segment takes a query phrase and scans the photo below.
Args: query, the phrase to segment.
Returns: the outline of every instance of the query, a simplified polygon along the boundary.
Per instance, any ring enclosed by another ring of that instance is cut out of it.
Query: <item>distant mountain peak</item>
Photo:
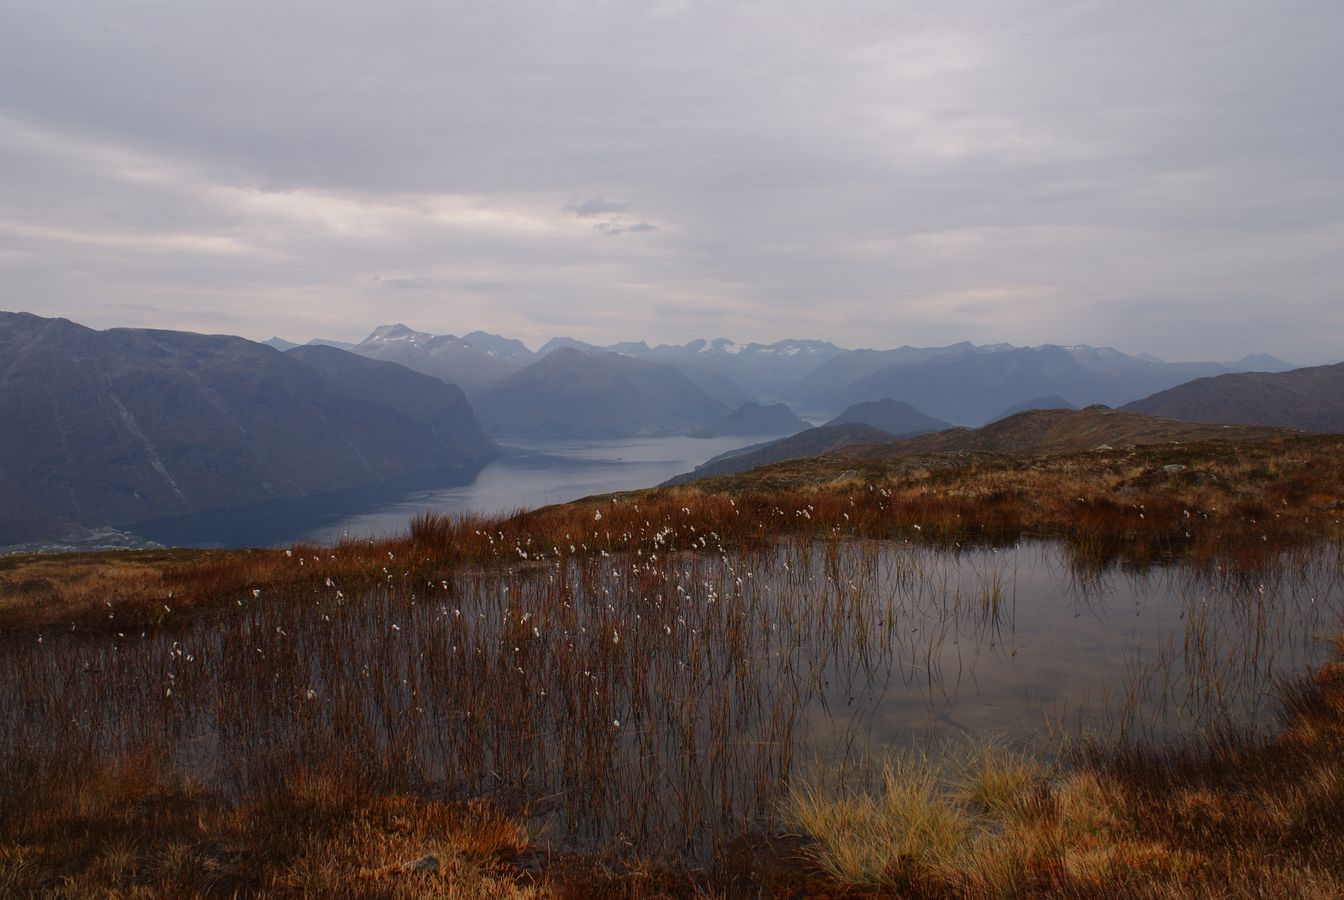
[[[1237,371],[1279,373],[1298,368],[1300,367],[1266,353],[1245,354],[1240,360],[1227,365],[1229,368]]]
[[[432,338],[432,335],[418,332],[401,323],[386,325],[382,325],[375,328],[362,344],[390,343],[396,341],[406,341],[419,344],[424,339]]]

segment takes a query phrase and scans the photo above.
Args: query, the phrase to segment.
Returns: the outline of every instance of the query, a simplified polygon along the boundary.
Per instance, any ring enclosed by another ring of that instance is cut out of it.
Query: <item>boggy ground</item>
[[[367,777],[357,761],[312,771],[297,766],[282,782],[243,798],[212,794],[150,751],[42,781],[19,778],[24,760],[0,753],[0,896],[882,896],[1339,896],[1344,884],[1344,663],[1333,663],[1285,691],[1283,728],[1268,740],[1233,735],[1161,755],[1135,747],[1081,747],[1061,769],[986,747],[952,773],[909,759],[897,760],[867,793],[834,794],[819,785],[795,784],[780,834],[746,834],[723,845],[704,867],[544,852],[529,841],[527,809],[457,801]],[[402,539],[272,551],[118,553],[0,560],[0,653],[15,653],[43,634],[172,628],[229,615],[237,600],[259,591],[274,603],[298,602],[333,578],[350,592],[410,569],[423,576],[585,554],[663,552],[671,545],[733,552],[789,535],[996,543],[1036,534],[1065,540],[1081,570],[1170,559],[1252,571],[1322,539],[1339,539],[1344,485],[1344,438],[1302,436],[1245,444],[1172,445],[1027,458],[965,453],[897,460],[828,459],[788,463],[699,485],[592,499],[496,520],[420,518]],[[430,856],[435,863],[406,871],[404,864]],[[682,525],[693,509],[696,532]]]

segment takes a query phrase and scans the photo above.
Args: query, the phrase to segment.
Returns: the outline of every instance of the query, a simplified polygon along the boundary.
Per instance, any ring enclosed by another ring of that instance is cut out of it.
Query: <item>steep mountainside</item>
[[[784,404],[763,405],[753,402],[746,402],[726,415],[691,431],[691,435],[697,437],[714,437],[726,435],[778,435],[791,434],[810,427]]]
[[[1124,406],[1128,410],[1195,422],[1280,426],[1327,432],[1344,432],[1344,364],[1293,369],[1279,373],[1240,373],[1196,380],[1155,394]]]
[[[614,437],[683,433],[725,414],[726,407],[700,389],[676,369],[608,352],[590,353],[562,346],[537,362],[480,392],[475,405],[484,428],[494,434],[569,437]]]
[[[472,396],[480,389],[518,371],[519,366],[491,351],[481,349],[454,335],[434,335],[415,331],[401,324],[378,327],[368,338],[353,348],[353,352],[366,357],[394,363],[458,386]]]
[[[907,403],[890,399],[853,404],[838,416],[825,424],[829,426],[854,423],[865,424],[896,437],[912,436],[942,430],[952,427],[950,423],[926,415]]]
[[[682,484],[703,478],[745,472],[774,462],[829,454],[856,445],[877,444],[892,441],[892,435],[862,424],[845,424],[810,428],[795,435],[721,454],[696,467],[693,471],[674,477],[663,484],[670,485]]]
[[[165,331],[120,329],[98,332],[64,320],[0,312],[0,510],[0,544],[77,534],[81,528],[124,527],[146,520],[331,491],[422,471],[479,465],[498,451],[480,430],[460,389],[392,365],[375,362],[329,348],[301,348],[285,353],[240,338]]]

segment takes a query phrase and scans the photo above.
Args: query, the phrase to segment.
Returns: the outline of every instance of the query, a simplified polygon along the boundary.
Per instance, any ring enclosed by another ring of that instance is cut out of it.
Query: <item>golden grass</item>
[[[1277,737],[1259,742],[1232,739],[1162,755],[1130,748],[1095,748],[1058,772],[990,746],[953,784],[942,784],[925,760],[907,757],[884,771],[881,787],[873,793],[837,797],[807,786],[795,787],[786,810],[793,826],[806,840],[804,852],[836,883],[892,896],[1217,897],[1344,897],[1344,665],[1335,664],[1292,689],[1286,727]]]

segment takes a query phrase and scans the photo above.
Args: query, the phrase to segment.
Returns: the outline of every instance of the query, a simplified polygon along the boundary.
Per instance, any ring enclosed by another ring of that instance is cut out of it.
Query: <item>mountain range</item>
[[[317,339],[301,346],[274,337],[267,345],[229,336],[127,328],[94,331],[67,320],[0,312],[0,544],[54,537],[290,498],[303,498],[432,471],[472,471],[500,451],[487,435],[585,438],[797,434],[710,460],[706,471],[745,466],[924,433],[908,447],[973,449],[984,439],[998,446],[1031,423],[1070,422],[1063,430],[1106,442],[1075,425],[1103,416],[1110,433],[1137,412],[1193,421],[1344,431],[1344,364],[1299,369],[1262,354],[1231,363],[1174,363],[1106,348],[954,344],[945,347],[850,351],[819,340],[746,345],[723,339],[676,344],[623,343],[601,348],[558,337],[535,353],[514,338],[477,331],[458,336],[427,334],[402,325],[381,326],[357,345]],[[820,428],[809,428],[780,397],[794,397],[794,409],[842,411]],[[1127,410],[1069,409],[1021,414],[1020,408],[1087,406],[1128,401]],[[976,432],[947,426],[993,422]],[[1048,428],[1030,440],[1047,445]],[[1154,433],[1178,433],[1170,421]],[[1262,371],[1232,373],[1237,365]]]
[[[348,348],[362,355],[395,362],[461,386],[473,401],[514,373],[540,362],[557,350],[579,351],[593,358],[608,354],[674,368],[705,394],[730,410],[746,402],[781,403],[823,420],[856,403],[890,400],[905,402],[931,418],[963,425],[978,425],[1051,396],[1054,403],[1077,407],[1098,403],[1117,406],[1197,378],[1251,370],[1277,373],[1294,366],[1265,354],[1249,355],[1236,362],[1166,362],[1147,354],[1129,355],[1116,350],[1085,345],[1020,347],[1005,343],[980,345],[965,342],[939,347],[902,346],[891,350],[849,350],[821,340],[787,340],[770,344],[737,342],[724,338],[652,345],[640,340],[599,346],[568,337],[553,338],[534,353],[517,340],[476,330],[460,337],[418,332],[402,324],[377,327],[365,340]],[[665,421],[660,428],[687,432],[704,427],[703,421],[688,420],[675,424]],[[574,426],[567,423],[553,435],[574,435]],[[573,377],[582,363],[572,358],[566,367]],[[504,422],[510,433],[519,433],[517,422]],[[497,427],[496,419],[485,415],[489,429]]]

